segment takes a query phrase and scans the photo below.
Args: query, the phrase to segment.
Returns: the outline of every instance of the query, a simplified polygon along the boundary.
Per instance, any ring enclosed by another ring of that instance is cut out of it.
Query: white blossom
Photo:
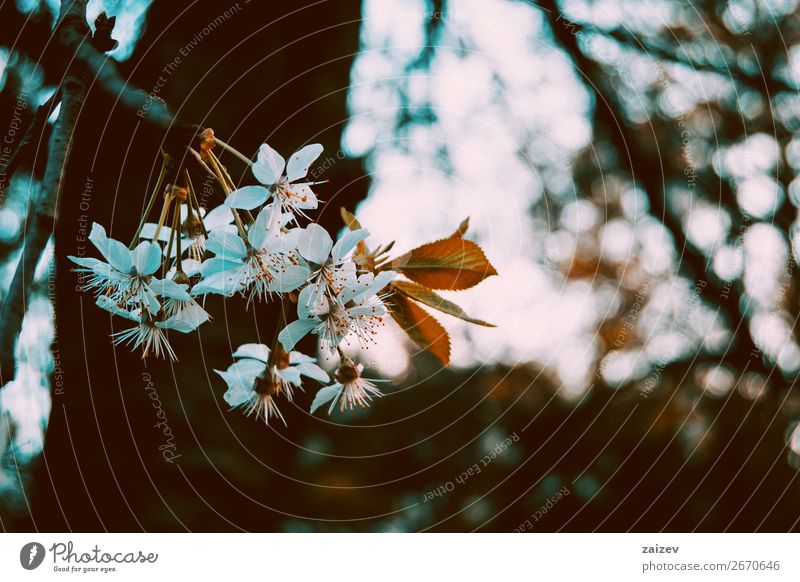
[[[208,314],[198,305],[194,305],[178,312],[174,315],[160,320],[152,315],[146,310],[137,309],[131,311],[121,308],[108,296],[103,295],[97,298],[97,305],[113,314],[118,315],[135,322],[137,326],[112,334],[114,344],[128,344],[134,349],[143,348],[143,357],[153,354],[157,357],[169,356],[173,361],[176,357],[164,331],[171,330],[183,333],[189,333],[208,320]]]
[[[268,231],[268,225],[273,219],[274,205],[267,205],[261,210],[253,224],[248,228],[246,241],[234,230],[227,229],[213,231],[205,245],[216,256],[204,261],[201,267],[202,280],[191,290],[193,295],[213,293],[229,297],[238,292],[247,296],[249,301],[257,298],[263,300],[268,299],[272,293],[285,293],[299,288],[308,278],[308,268],[293,262],[293,248],[288,237],[279,232],[275,233]]]
[[[93,223],[89,239],[101,253],[107,262],[94,258],[69,256],[68,258],[80,267],[75,271],[89,275],[85,287],[106,294],[117,303],[136,307],[144,307],[152,313],[157,313],[160,308],[156,295],[148,285],[154,273],[161,265],[162,260],[161,249],[158,244],[144,241],[131,251],[123,243],[107,237],[105,229],[97,223]]]
[[[382,393],[372,381],[362,377],[363,364],[356,365],[351,362],[345,362],[337,371],[335,375],[337,382],[318,391],[309,411],[313,414],[319,407],[331,401],[328,411],[330,415],[337,405],[341,412],[358,408],[366,408],[373,397],[381,397]]]
[[[276,396],[283,395],[291,403],[294,389],[302,389],[302,375],[322,383],[329,382],[328,374],[316,364],[316,359],[296,351],[285,353],[278,363],[273,365],[271,373],[268,372],[270,349],[262,344],[243,344],[232,355],[237,361],[224,371],[215,370],[226,382],[228,389],[224,396],[226,402],[233,408],[244,408],[245,414],[263,418],[268,423],[270,418],[278,416],[285,425],[285,420],[276,403]]]
[[[299,294],[297,307],[299,318],[285,327],[279,334],[279,340],[285,349],[290,350],[308,333],[312,332],[320,338],[320,344],[324,349],[333,350],[352,332],[360,344],[372,342],[377,329],[382,324],[386,309],[381,297],[377,294],[397,275],[391,271],[383,271],[376,276],[371,273],[362,274],[354,281],[347,282],[334,300],[326,298],[320,303],[314,303],[310,297],[315,291],[312,285],[306,286]]]

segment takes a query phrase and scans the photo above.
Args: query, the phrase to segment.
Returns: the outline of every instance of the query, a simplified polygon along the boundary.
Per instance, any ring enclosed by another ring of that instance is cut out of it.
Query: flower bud
[[[347,361],[342,363],[335,373],[335,379],[342,384],[347,384],[356,381],[360,376],[360,370],[358,366],[351,361]]]
[[[190,280],[189,276],[182,270],[178,270],[172,278],[175,283],[180,284],[189,284]]]
[[[216,142],[214,138],[214,131],[210,128],[206,128],[199,134],[200,144],[200,149],[202,154],[212,149],[216,146]]]

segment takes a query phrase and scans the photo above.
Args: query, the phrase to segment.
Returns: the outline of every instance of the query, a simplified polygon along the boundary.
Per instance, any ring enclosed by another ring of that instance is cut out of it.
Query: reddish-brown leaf
[[[494,325],[481,320],[470,317],[462,308],[453,302],[446,299],[434,291],[412,282],[406,281],[398,280],[393,283],[395,290],[415,300],[449,315],[456,317],[471,323],[487,327],[497,327]]]
[[[480,247],[474,242],[457,237],[444,239],[423,245],[392,261],[392,269],[402,273],[412,280],[431,289],[463,290],[472,287],[488,277],[498,273],[488,260]]]
[[[418,346],[429,351],[441,361],[444,366],[449,365],[450,357],[450,339],[448,333],[436,319],[413,301],[400,293],[395,292],[385,299],[392,317]]]
[[[467,218],[462,221],[456,231],[452,234],[450,238],[462,238],[466,233],[468,229],[470,220],[468,216]]]

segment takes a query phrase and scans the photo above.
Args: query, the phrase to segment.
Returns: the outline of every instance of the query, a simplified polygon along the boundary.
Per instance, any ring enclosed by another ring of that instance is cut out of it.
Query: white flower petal
[[[316,359],[315,358],[298,351],[293,351],[289,353],[289,364],[293,365],[304,362],[308,362],[315,363]]]
[[[287,179],[291,182],[301,178],[305,177],[308,172],[309,166],[320,156],[324,149],[322,145],[318,144],[311,144],[304,147],[292,155],[289,160],[286,167],[287,173]]]
[[[298,209],[305,210],[316,209],[318,206],[318,200],[316,196],[309,186],[309,184],[303,183],[298,184],[293,184],[286,186],[286,190],[292,193],[293,206]]]
[[[145,276],[153,274],[161,265],[162,253],[161,248],[157,243],[145,242],[141,242],[130,254],[134,266],[138,274]]]
[[[365,288],[352,297],[352,301],[357,302],[367,299],[372,296],[377,294],[389,284],[397,275],[397,273],[393,271],[382,271],[377,275],[367,284]]]
[[[93,223],[91,231],[88,237],[89,241],[91,241],[107,261],[110,262],[109,257],[110,251],[108,243],[109,241],[105,230],[103,226],[97,223]]]
[[[98,249],[111,266],[117,270],[124,273],[130,273],[133,263],[129,249],[120,242],[107,237],[105,229],[97,223],[93,223],[92,230],[88,238]]]
[[[269,348],[265,344],[250,343],[239,346],[233,354],[233,358],[248,358],[258,360],[266,364],[268,362],[269,352]]]
[[[183,301],[190,301],[191,297],[187,291],[189,285],[179,284],[172,280],[168,279],[159,279],[155,278],[150,282],[149,286],[156,295]]]
[[[157,229],[158,229],[157,224],[153,223],[145,223],[140,233],[140,239],[153,240]],[[171,230],[169,227],[164,226],[159,233],[158,241],[168,242]]]
[[[207,294],[219,294],[229,297],[242,289],[242,285],[246,272],[245,268],[241,262],[227,261],[216,257],[204,261],[201,267],[202,279],[191,289],[191,295],[195,296]]]
[[[251,390],[241,382],[229,381],[223,372],[215,370],[221,376],[225,379],[229,386],[223,397],[226,402],[230,407],[235,408],[249,402],[254,392]]]
[[[251,210],[263,204],[269,196],[269,191],[262,186],[252,186],[245,186],[234,191],[225,199],[224,204],[226,207],[236,209]]]
[[[228,276],[224,273],[218,273],[204,278],[191,288],[190,294],[195,297],[210,294],[216,294],[228,297],[233,296],[238,289],[238,287],[231,276]]]
[[[102,294],[96,301],[97,306],[115,315],[121,316],[136,322],[140,322],[141,318],[138,313],[129,311],[121,308],[110,298]]]
[[[236,270],[242,266],[242,263],[238,261],[232,261],[217,257],[213,257],[204,261],[203,262],[200,267],[200,272],[203,277],[209,277],[219,273]]]
[[[297,343],[315,327],[318,321],[311,319],[298,319],[286,326],[279,334],[278,338],[282,345],[286,351],[291,351]]]
[[[300,318],[307,318],[322,314],[327,312],[327,302],[324,295],[324,288],[325,282],[318,281],[303,288],[299,294],[297,304],[297,313]]]
[[[385,315],[386,309],[383,304],[379,303],[375,305],[357,305],[348,309],[347,310],[348,315],[352,317],[365,316],[371,316],[376,317]]]
[[[325,263],[333,246],[333,242],[327,231],[322,227],[315,223],[310,223],[298,237],[297,246],[298,252],[307,260],[318,265]]]
[[[146,304],[148,310],[154,317],[160,311],[161,305],[157,298],[155,293],[148,286],[144,286],[141,291],[141,301]],[[129,300],[129,303],[136,303],[136,300]]]
[[[263,374],[266,369],[266,364],[258,360],[247,358],[235,361],[227,370],[229,374],[241,379],[251,386],[254,383],[257,377]]]
[[[324,370],[314,363],[308,362],[297,363],[295,367],[301,374],[322,383],[327,383],[329,380],[329,376]]]
[[[287,293],[295,290],[305,283],[308,279],[311,273],[307,267],[300,265],[288,265],[278,272],[269,286],[270,290],[279,293]]]
[[[343,384],[337,383],[330,386],[320,389],[317,393],[310,408],[310,412],[313,414],[320,407],[328,402],[337,398],[343,388]]]
[[[356,246],[360,242],[366,239],[369,235],[369,231],[364,228],[346,232],[337,242],[333,248],[331,254],[332,257],[335,262],[339,262],[351,252]]]
[[[354,262],[350,261],[346,261],[334,269],[333,278],[333,284],[335,288],[340,289],[353,284],[357,279],[357,268]]]
[[[284,158],[266,143],[260,146],[257,156],[257,159],[252,168],[253,173],[257,180],[263,184],[269,186],[277,183],[283,171],[285,164]]]
[[[103,266],[108,267],[108,264],[95,258],[89,257],[78,257],[69,255],[68,259],[80,266],[93,271],[103,270]]]
[[[184,259],[182,262],[182,269],[187,276],[191,277],[195,275],[199,274],[201,265],[199,261],[192,259]]]
[[[163,329],[169,329],[183,333],[190,333],[209,319],[209,315],[200,305],[193,303],[170,318],[163,322],[156,322],[156,327]]]
[[[251,246],[255,249],[261,249],[265,247],[268,239],[271,235],[269,227],[273,217],[274,205],[268,205],[261,210],[253,223],[248,229],[248,240]],[[275,230],[275,234],[280,234],[279,228]]]
[[[206,244],[206,249],[212,252],[219,258],[226,260],[233,260],[242,259],[247,255],[247,250],[243,240],[239,236],[238,234],[227,231],[215,231],[210,234]]]
[[[233,215],[229,207],[222,205],[217,207],[210,211],[204,218],[204,222],[207,232],[230,224],[233,220]]]
[[[265,247],[269,252],[276,253],[289,253],[297,250],[300,240],[304,235],[305,229],[299,228],[293,228],[277,237],[270,239],[266,247]]]
[[[293,385],[297,387],[301,387],[302,381],[300,371],[292,367],[287,367],[285,368],[277,369],[277,376],[282,380],[288,382]]]

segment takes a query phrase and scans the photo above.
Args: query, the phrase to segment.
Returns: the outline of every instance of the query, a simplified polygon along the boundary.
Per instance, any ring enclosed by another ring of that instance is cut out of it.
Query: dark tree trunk
[[[292,480],[279,475],[290,474],[298,450],[284,441],[299,439],[306,416],[300,409],[286,408],[289,429],[276,432],[238,414],[229,414],[222,398],[226,386],[213,371],[230,364],[231,345],[253,341],[270,342],[275,313],[263,305],[245,312],[244,302],[209,300],[206,306],[215,320],[198,334],[172,338],[179,362],[140,358],[125,347],[113,348],[108,334],[126,326],[94,306],[92,296],[76,291],[77,279],[66,256],[75,254],[98,255],[85,238],[93,220],[104,224],[114,238],[129,240],[135,229],[145,197],[158,172],[160,135],[93,87],[79,122],[73,158],[67,176],[66,195],[56,234],[58,290],[56,300],[58,336],[53,349],[63,372],[54,379],[53,405],[43,458],[36,472],[31,527],[42,530],[273,530],[291,507]],[[145,91],[155,87],[182,121],[213,128],[221,138],[250,153],[265,139],[286,155],[307,142],[320,142],[334,158],[348,114],[346,100],[351,65],[359,46],[360,2],[329,3],[311,8],[285,4],[206,2],[190,5],[156,1],[148,16],[146,32],[122,72]],[[359,160],[337,163],[325,174],[337,187],[352,183],[319,216],[325,226],[338,226],[338,205],[350,205],[366,193]],[[224,157],[236,180],[245,173],[238,161]],[[336,190],[320,187],[321,198],[330,200]]]

